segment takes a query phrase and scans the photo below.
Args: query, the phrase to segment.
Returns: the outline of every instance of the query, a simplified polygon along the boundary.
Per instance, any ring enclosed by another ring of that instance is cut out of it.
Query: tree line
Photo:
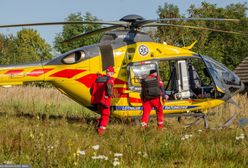
[[[45,42],[45,40],[41,38],[37,31],[33,29],[22,29],[21,31],[17,32],[17,36],[11,35],[6,35],[0,34],[0,64],[13,64],[24,63],[35,62],[39,62],[42,60],[47,60],[52,58],[52,54],[51,53],[52,49],[50,45]]]
[[[248,56],[248,31],[247,4],[235,3],[237,4],[231,4],[225,7],[219,7],[215,4],[204,2],[202,2],[200,6],[191,5],[185,15],[180,14],[178,6],[166,3],[163,5],[158,7],[157,13],[159,18],[179,18],[183,17],[206,18],[228,18],[239,19],[241,22],[213,21],[166,21],[165,23],[177,25],[181,25],[205,27],[230,31],[242,32],[241,35],[194,29],[169,26],[158,27],[157,29],[149,30],[148,31],[154,40],[160,42],[165,42],[171,45],[182,46],[188,45],[196,40],[198,41],[193,50],[195,52],[210,56],[226,65],[231,69],[234,69],[244,58]],[[0,64],[6,64],[41,61],[52,58],[52,47],[42,39],[37,31],[33,29],[27,29],[25,28],[18,32],[16,36],[12,35],[6,35],[0,34]],[[101,35],[95,35],[91,37],[85,38],[68,43],[60,43],[62,41],[79,34],[84,33],[101,28],[101,25],[64,25],[62,32],[56,35],[54,43],[54,49],[58,52],[63,53],[76,48],[97,43],[99,42]],[[83,15],[80,12],[71,14],[64,20],[69,21],[96,21],[101,19],[99,19],[88,12]]]

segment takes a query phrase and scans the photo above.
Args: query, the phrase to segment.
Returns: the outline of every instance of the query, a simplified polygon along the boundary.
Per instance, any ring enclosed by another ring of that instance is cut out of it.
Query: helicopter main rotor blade
[[[147,20],[137,21],[136,25],[138,26],[136,27],[148,27],[147,25],[164,24],[160,21],[225,21],[240,22],[240,20],[238,19],[234,19],[218,18],[162,18],[164,19],[151,20]],[[156,25],[158,26],[160,25]]]
[[[152,20],[138,20],[140,21],[136,21],[132,26],[136,28],[139,28],[145,26],[143,25],[147,25],[151,23],[156,23],[156,21]]]
[[[240,22],[240,20],[238,19],[234,19],[218,18],[163,18],[161,19],[157,19],[156,22],[161,21],[229,21],[236,22]]]
[[[45,22],[35,23],[19,24],[0,25],[0,28],[18,27],[35,26],[39,26],[56,25],[60,25],[77,24],[95,24],[110,25],[127,26],[127,22],[119,21],[111,21],[107,22],[101,21],[67,21],[63,22]]]
[[[161,23],[161,21],[225,21],[240,22],[240,20],[238,19],[234,19],[218,18],[162,18],[164,19],[150,20],[140,20],[136,21],[133,25],[133,27],[139,28],[140,27],[148,27],[145,25],[148,25],[154,23]]]
[[[80,38],[84,38],[90,36],[104,32],[112,30],[123,27],[125,26],[115,25],[117,26],[113,26],[102,28],[95,30],[85,33],[80,34],[69,39],[62,41],[62,43],[67,43],[72,41],[77,40]]]
[[[188,28],[192,29],[205,30],[217,32],[220,32],[232,34],[243,35],[248,36],[248,34],[245,34],[241,32],[228,31],[224,30],[217,29],[204,27],[193,26],[181,25],[172,24],[160,23],[149,23],[151,24],[147,24],[142,27],[150,27],[165,26],[177,27],[184,28]]]

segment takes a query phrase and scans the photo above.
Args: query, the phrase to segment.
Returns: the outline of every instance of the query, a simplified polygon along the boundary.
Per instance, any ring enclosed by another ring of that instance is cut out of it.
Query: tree
[[[248,36],[232,34],[215,32],[209,30],[207,35],[203,41],[199,41],[202,43],[195,49],[203,54],[209,55],[220,61],[224,64],[231,69],[233,69],[247,56],[248,50],[248,43],[247,45]],[[189,15],[192,17],[208,17],[223,18],[227,18],[240,19],[241,21],[240,23],[228,22],[220,22],[216,21],[212,22],[204,22],[204,26],[213,28],[217,29],[247,33],[247,20],[246,13],[247,9],[246,4],[242,4],[238,3],[229,5],[224,8],[220,8],[215,5],[217,4],[211,4],[203,2],[199,8],[194,7],[196,6],[191,6],[189,10]],[[195,22],[194,23],[196,25],[200,25]],[[193,31],[196,32],[196,30]],[[199,36],[199,31],[198,34]]]
[[[171,28],[173,27],[160,26],[162,27],[158,27],[158,30],[156,34],[157,38],[160,42],[166,42],[169,44],[174,44],[174,45],[178,44],[181,39],[181,36],[183,29],[182,29],[175,27]],[[165,3],[164,6],[159,6],[157,13],[161,19],[166,18],[178,18],[182,16],[179,13],[179,9],[176,5]],[[177,24],[177,21],[165,21],[162,23],[173,24]]]
[[[17,33],[16,44],[17,48],[16,53],[16,63],[39,62],[38,61],[50,59],[52,58],[50,45],[46,43],[44,39],[42,39],[36,30],[30,29],[23,29]]]
[[[17,36],[0,34],[0,64],[18,64],[23,63],[38,62],[42,60],[46,60],[52,58],[50,45],[45,42],[40,36],[37,32],[36,30],[30,29],[22,29],[21,31],[17,32]]]
[[[55,49],[60,52],[63,53],[71,50],[77,48],[84,46],[89,45],[96,43],[100,40],[100,35],[96,35],[89,37],[85,38],[81,38],[81,39],[66,43],[62,43],[62,41],[69,39],[74,36],[78,35],[79,34],[88,32],[101,28],[101,25],[85,24],[80,24],[82,25],[76,24],[72,24],[70,25],[65,25],[64,24],[62,33],[59,33],[55,38]],[[83,16],[82,17],[80,12],[76,13],[73,13],[68,16],[65,20],[68,21],[95,21],[99,20],[97,18],[93,16],[88,12]]]
[[[179,29],[174,27],[162,27],[157,30],[158,39],[159,38],[161,42],[164,39],[170,44],[182,46],[185,43],[189,44],[196,40],[198,41],[194,49],[197,52],[206,55],[208,55],[219,61],[223,63],[231,69],[232,69],[247,56],[248,50],[248,44],[246,41],[248,40],[248,36],[224,33],[211,31],[182,28]],[[206,2],[202,2],[201,6],[197,8],[192,4],[188,10],[188,16],[196,18],[229,18],[240,19],[242,22],[238,23],[223,21],[199,21],[177,22],[179,21],[169,22],[172,24],[190,25],[192,26],[207,27],[217,29],[247,33],[247,20],[246,13],[247,9],[246,4],[242,4],[238,3],[229,5],[224,8],[220,8],[215,4],[211,4]],[[162,7],[160,6],[158,10],[158,14],[160,18],[171,17],[180,17],[177,6],[166,4]]]
[[[2,34],[0,34],[0,64],[14,64],[16,62],[15,59],[15,55],[17,47],[16,44],[16,37],[15,37],[12,35],[7,36]]]

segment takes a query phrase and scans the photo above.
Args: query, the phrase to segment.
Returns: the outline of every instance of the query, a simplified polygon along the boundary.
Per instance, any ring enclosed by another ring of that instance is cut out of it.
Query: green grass
[[[120,167],[173,167],[177,166],[184,167],[248,167],[248,151],[247,149],[248,145],[247,138],[242,140],[236,140],[236,136],[247,132],[239,128],[235,129],[217,130],[202,130],[200,133],[199,128],[192,128],[186,129],[176,124],[169,129],[162,131],[157,131],[155,122],[153,122],[147,130],[143,131],[137,126],[115,122],[111,122],[103,137],[98,137],[94,128],[94,124],[79,123],[69,124],[64,120],[55,121],[47,120],[43,121],[35,119],[31,120],[24,118],[0,117],[0,163],[9,162],[17,164],[30,164],[34,167],[111,167],[114,161],[114,153],[122,153],[123,155],[120,159]],[[108,157],[108,160],[93,160],[91,156],[97,156],[103,155]],[[100,149],[96,151],[91,148],[95,145],[99,145]],[[181,139],[187,134],[193,136],[184,140]],[[85,155],[80,155],[78,151],[85,151]]]
[[[248,128],[239,128],[235,122],[229,129],[220,130],[204,129],[203,124],[192,128],[185,128],[177,123],[175,119],[168,118],[165,120],[172,125],[161,132],[156,129],[156,122],[155,117],[151,119],[149,127],[145,130],[141,130],[139,126],[129,122],[123,122],[118,120],[112,119],[105,133],[102,137],[98,136],[95,130],[95,120],[98,116],[84,109],[54,90],[45,90],[34,88],[29,88],[32,92],[25,93],[22,88],[13,88],[14,96],[8,96],[4,93],[12,91],[10,90],[0,90],[1,95],[5,95],[1,100],[1,111],[6,113],[0,117],[0,163],[30,164],[34,167],[93,167],[112,167],[115,159],[114,153],[121,153],[124,155],[118,159],[119,163],[118,167],[148,167],[160,168],[170,167],[248,167],[248,147],[247,134]],[[34,114],[40,113],[47,104],[53,102],[55,107],[46,111],[50,114],[72,115],[86,118],[87,122],[82,122],[70,123],[64,118],[57,120],[41,120],[38,116],[31,119],[23,117],[15,117],[15,114],[20,110],[24,112],[28,111]],[[211,125],[218,125],[231,115],[230,114],[238,109],[232,105],[225,105],[213,110],[219,113],[209,118]],[[242,108],[239,113],[238,117],[248,117],[246,109],[248,102],[246,96],[237,96],[236,101],[240,103]],[[92,157],[102,155],[108,157],[108,160],[93,159]],[[32,104],[27,100],[40,102],[39,108],[35,108],[37,103]],[[67,102],[61,110],[59,104],[60,101]],[[91,147],[95,145],[100,145],[99,150],[95,150]],[[58,99],[59,101],[55,101],[51,98],[50,93]],[[244,139],[235,139],[244,133]],[[17,101],[19,101],[15,108],[10,107]],[[38,94],[44,98],[33,96]],[[23,94],[20,100],[19,94]],[[85,151],[85,155],[81,154]]]

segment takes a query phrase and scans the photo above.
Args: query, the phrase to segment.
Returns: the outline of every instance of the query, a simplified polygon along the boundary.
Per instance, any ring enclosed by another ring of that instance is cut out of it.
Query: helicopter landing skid
[[[199,113],[194,113],[178,114],[170,114],[165,116],[170,117],[176,117],[178,118],[178,122],[186,127],[190,127],[199,125],[199,124],[202,120],[202,118],[204,122],[204,126],[207,130],[209,127],[208,117],[207,119],[208,114],[205,114],[201,112],[197,112]],[[224,129],[230,126],[233,122],[237,115],[235,112],[224,124],[216,128],[209,128],[211,129]],[[193,117],[196,119],[192,122],[187,124],[182,123],[182,117]]]
[[[233,116],[229,118],[225,123],[226,124],[224,124],[217,129],[223,129],[229,127],[233,122],[237,115],[237,113],[235,113],[232,115]]]
[[[203,118],[204,122],[204,127],[206,128],[210,127],[209,126],[206,114],[205,114],[201,112],[196,112],[198,113],[193,113],[177,114],[167,114],[166,117],[176,117],[178,118],[178,122],[184,126],[186,127],[190,127],[194,126],[199,125],[200,122]],[[195,120],[190,122],[190,123],[185,124],[185,123],[182,122],[183,118],[182,120],[183,117],[187,118],[191,117],[189,118],[193,117]]]
[[[224,129],[228,127],[232,124],[235,119],[237,115],[237,113],[234,113],[224,124],[217,127],[209,127],[208,116],[214,115],[216,113],[210,112],[206,114],[201,112],[197,112],[195,113],[191,113],[175,114],[177,113],[171,114],[166,114],[165,117],[168,118],[177,118],[179,123],[185,127],[187,128],[190,127],[199,125],[202,120],[204,121],[204,127],[207,129],[211,129],[215,130],[217,129],[219,130]],[[131,120],[133,125],[139,125],[140,121],[140,117],[132,117]],[[183,117],[190,119],[191,119],[190,123],[186,123],[182,121],[183,119]],[[151,117],[153,117],[152,115]],[[193,122],[192,120],[193,118]]]

